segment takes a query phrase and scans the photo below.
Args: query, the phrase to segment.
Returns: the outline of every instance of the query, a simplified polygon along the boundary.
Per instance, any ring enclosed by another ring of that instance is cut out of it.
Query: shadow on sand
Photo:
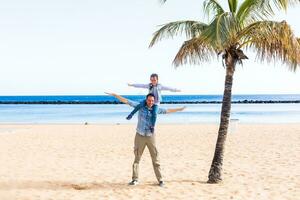
[[[26,180],[22,181],[14,181],[0,182],[0,190],[25,190],[29,189],[44,190],[92,190],[115,189],[127,189],[131,187],[127,183],[121,182],[123,183],[101,182],[86,182],[78,183],[62,181],[35,181]],[[182,180],[170,180],[166,181],[167,185],[175,183],[182,183],[195,185],[202,184],[206,184],[208,183],[204,181]],[[157,186],[157,182],[144,182],[134,187],[137,188],[143,188],[151,186]]]

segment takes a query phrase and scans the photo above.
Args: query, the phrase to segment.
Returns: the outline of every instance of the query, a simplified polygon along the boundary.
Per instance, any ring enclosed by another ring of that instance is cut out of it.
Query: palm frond
[[[249,23],[248,24],[261,19],[264,17],[272,15],[273,11],[270,7],[267,10],[266,7],[264,12],[261,12],[263,9],[262,5],[264,1],[262,3],[262,0],[245,0],[240,6],[237,12],[236,18],[241,22],[239,23],[245,24]]]
[[[233,13],[230,13],[226,12],[216,17],[203,32],[201,35],[206,41],[211,43],[213,47],[219,51],[222,51],[230,46],[234,45],[236,42],[236,34],[239,30],[240,29],[239,25],[232,14]]]
[[[269,1],[268,3],[270,6],[273,2],[274,6],[276,6],[278,10],[279,9],[287,10],[288,6],[290,5],[292,6],[298,3],[300,3],[300,1],[298,0],[267,0]]]
[[[198,64],[202,62],[206,62],[211,60],[212,59],[213,59],[216,54],[215,50],[211,44],[206,42],[204,38],[198,37],[199,38],[194,38],[184,42],[184,43],[179,50],[173,61],[173,63],[177,68],[179,65],[186,64]]]
[[[239,7],[237,13],[237,18],[241,23],[245,24],[249,24],[255,21],[270,17],[274,15],[275,13],[275,9],[280,10],[285,10],[287,9],[289,5],[293,5],[300,2],[299,0],[245,0]]]
[[[288,65],[292,71],[295,71],[300,64],[300,46],[299,39],[294,36],[293,32],[288,24],[284,21],[280,22],[270,21],[261,21],[244,28],[246,29],[241,33],[245,35],[241,38],[244,47],[249,48],[256,50],[257,54],[257,58],[260,60],[266,60],[269,62],[279,60],[283,63]]]
[[[195,21],[177,21],[175,22],[171,22],[162,26],[159,30],[155,32],[152,40],[150,43],[149,47],[151,47],[156,43],[162,39],[167,38],[172,38],[177,35],[185,34],[188,39],[198,36],[207,26],[207,24],[201,22]]]
[[[231,13],[235,13],[237,8],[238,0],[228,0],[228,2],[230,10]]]
[[[223,14],[225,12],[221,5],[219,4],[217,0],[205,0],[203,4],[203,10],[206,16],[207,15],[209,19],[210,14],[211,15],[215,16]]]

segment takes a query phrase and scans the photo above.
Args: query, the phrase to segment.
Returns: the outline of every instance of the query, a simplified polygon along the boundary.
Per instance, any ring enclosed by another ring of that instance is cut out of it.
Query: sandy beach
[[[223,169],[223,182],[219,184],[206,184],[207,177],[214,151],[218,125],[214,124],[183,124],[159,124],[157,128],[157,140],[165,183],[165,188],[158,187],[152,167],[149,153],[146,148],[140,164],[140,184],[136,186],[128,186],[132,173],[131,167],[134,158],[133,151],[133,142],[135,134],[135,125],[74,125],[67,124],[63,125],[0,125],[0,148],[1,152],[0,167],[0,200],[48,200],[85,199],[93,200],[106,199],[236,199],[267,199],[282,200],[287,199],[294,200],[300,197],[300,124],[239,124],[235,132],[228,134]]]

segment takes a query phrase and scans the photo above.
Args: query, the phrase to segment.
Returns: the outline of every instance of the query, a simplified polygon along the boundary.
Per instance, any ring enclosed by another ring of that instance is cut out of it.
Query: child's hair
[[[155,97],[153,93],[148,93],[150,94],[147,94],[146,98],[147,100],[149,96],[153,97],[154,99]]]
[[[158,79],[158,74],[154,73],[150,75],[150,78],[155,77]]]

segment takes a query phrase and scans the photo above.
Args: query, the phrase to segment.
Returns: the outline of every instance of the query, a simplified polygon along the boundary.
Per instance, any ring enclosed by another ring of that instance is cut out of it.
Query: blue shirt
[[[139,134],[142,136],[152,136],[153,134],[150,130],[151,125],[152,109],[153,108],[149,108],[146,106],[144,106],[139,110],[138,115],[138,121],[136,130],[138,134]],[[136,107],[139,103],[134,101],[128,100],[128,105],[133,106],[131,107]],[[158,114],[166,114],[167,112],[167,110],[162,108],[158,108]]]

